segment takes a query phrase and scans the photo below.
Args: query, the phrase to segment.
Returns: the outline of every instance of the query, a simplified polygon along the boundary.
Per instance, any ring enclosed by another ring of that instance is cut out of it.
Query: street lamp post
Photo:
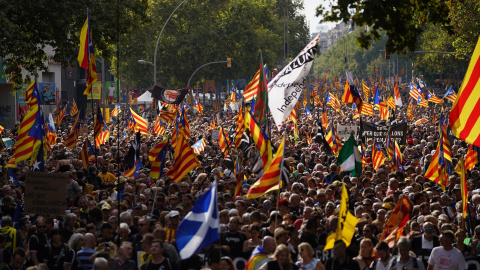
[[[156,66],[157,52],[160,39],[162,35],[167,24],[173,15],[176,11],[186,0],[183,0],[173,11],[168,18],[165,23],[157,39],[154,55],[154,59],[153,63],[154,69],[154,84],[155,86],[157,81],[156,78]]]
[[[207,63],[202,65],[193,72],[188,81],[187,86],[188,87],[190,87],[190,84],[192,79],[196,72],[200,70],[202,68],[208,65],[214,64],[225,63],[230,63],[230,67],[231,65],[231,59],[227,58],[227,61],[216,61]],[[193,105],[193,90],[189,89],[192,91],[190,92],[191,98],[191,102]]]

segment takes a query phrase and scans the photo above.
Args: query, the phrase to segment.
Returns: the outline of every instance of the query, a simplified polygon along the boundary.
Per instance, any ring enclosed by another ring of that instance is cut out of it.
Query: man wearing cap
[[[282,200],[279,200],[278,207],[280,214],[282,217],[287,214],[289,213],[288,200],[284,199],[280,199]]]
[[[174,210],[170,211],[167,215],[169,221],[167,225],[164,229],[166,234],[166,237],[165,242],[170,243],[174,243],[175,241],[176,235],[176,231],[178,227],[180,219],[180,214],[178,211]]]

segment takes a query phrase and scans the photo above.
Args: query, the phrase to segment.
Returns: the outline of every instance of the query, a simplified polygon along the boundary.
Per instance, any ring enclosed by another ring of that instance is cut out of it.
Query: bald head
[[[95,237],[94,235],[90,233],[86,233],[84,236],[84,243],[85,247],[93,249],[95,248]]]
[[[269,254],[273,253],[275,251],[276,247],[276,242],[275,238],[274,238],[270,236],[265,236],[262,241],[262,244],[263,250]]]

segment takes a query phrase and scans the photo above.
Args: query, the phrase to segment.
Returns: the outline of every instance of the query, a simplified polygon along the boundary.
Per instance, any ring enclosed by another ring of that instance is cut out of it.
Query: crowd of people
[[[459,175],[453,172],[444,191],[437,183],[424,178],[439,137],[439,124],[433,120],[417,126],[407,118],[407,106],[398,107],[389,120],[382,120],[377,116],[360,116],[365,121],[385,125],[407,121],[407,144],[400,146],[403,157],[403,170],[393,170],[387,160],[375,171],[372,165],[372,140],[364,145],[365,162],[361,176],[353,177],[336,165],[336,156],[315,140],[322,107],[309,105],[314,118],[307,117],[303,108],[297,112],[298,136],[291,121],[285,125],[287,137],[284,159],[290,173],[281,189],[267,194],[257,199],[246,199],[246,193],[258,178],[254,165],[258,150],[253,142],[232,151],[226,159],[216,138],[212,138],[212,115],[218,125],[234,131],[236,113],[230,110],[213,113],[209,108],[201,115],[191,107],[187,113],[191,132],[190,146],[204,137],[207,146],[197,155],[202,165],[188,173],[181,181],[175,182],[165,176],[160,179],[150,179],[151,164],[147,152],[172,131],[171,125],[162,136],[155,134],[141,136],[140,155],[143,165],[134,179],[123,176],[128,168],[125,158],[135,134],[126,125],[127,109],[114,118],[110,127],[111,135],[107,142],[95,148],[95,157],[85,169],[79,156],[85,137],[94,145],[92,114],[87,112],[81,123],[87,132],[79,135],[78,144],[72,149],[66,149],[65,140],[71,131],[74,118],[68,115],[57,129],[57,141],[45,163],[45,171],[52,173],[64,172],[67,176],[66,194],[67,208],[63,216],[44,216],[24,211],[25,187],[28,183],[27,172],[33,168],[22,161],[15,170],[19,185],[6,181],[1,189],[0,269],[130,269],[220,269],[351,269],[467,269],[466,261],[476,258],[480,251],[480,173],[475,169],[467,172],[469,214],[464,218],[462,213]],[[189,258],[181,259],[175,243],[177,229],[182,220],[192,209],[196,201],[215,181],[219,184],[218,204],[221,239]],[[350,245],[338,239],[332,249],[324,250],[328,236],[336,231],[342,186],[348,189],[349,209],[359,220]],[[413,210],[401,236],[393,245],[379,238],[397,202],[405,195],[413,203]],[[349,106],[342,104],[343,116],[327,105],[328,121],[343,125],[359,125],[360,119]],[[453,168],[469,147],[463,140],[450,141]],[[238,156],[242,157],[241,170],[245,176],[241,181],[242,195],[234,197],[237,180],[232,164]],[[147,119],[152,132],[157,110],[145,107],[139,113]],[[269,132],[273,147],[278,147],[284,133],[273,128]],[[431,109],[414,106],[413,117],[416,121],[431,113]],[[447,116],[450,104],[431,104],[439,120],[442,105]],[[14,149],[2,149],[1,160],[3,169]],[[165,173],[173,166],[173,147],[166,156]],[[1,135],[16,141],[16,130],[5,129]]]

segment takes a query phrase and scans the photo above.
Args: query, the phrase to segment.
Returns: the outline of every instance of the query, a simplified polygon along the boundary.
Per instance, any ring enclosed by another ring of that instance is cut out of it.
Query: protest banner
[[[388,136],[389,127],[391,131],[390,137],[395,140],[401,145],[406,145],[407,129],[407,123],[396,124],[389,126],[382,126],[362,121],[361,120],[360,127],[360,132],[362,143],[366,144],[369,139],[375,139],[379,142],[383,144]]]
[[[66,204],[66,193],[67,175],[63,173],[54,173],[56,174],[41,172],[28,172],[26,176],[25,185],[26,190],[25,193],[25,212],[48,216],[56,216],[65,214]]]
[[[337,132],[338,136],[342,139],[348,139],[348,138],[352,133],[356,138],[359,128],[359,126],[353,125],[337,125]]]

